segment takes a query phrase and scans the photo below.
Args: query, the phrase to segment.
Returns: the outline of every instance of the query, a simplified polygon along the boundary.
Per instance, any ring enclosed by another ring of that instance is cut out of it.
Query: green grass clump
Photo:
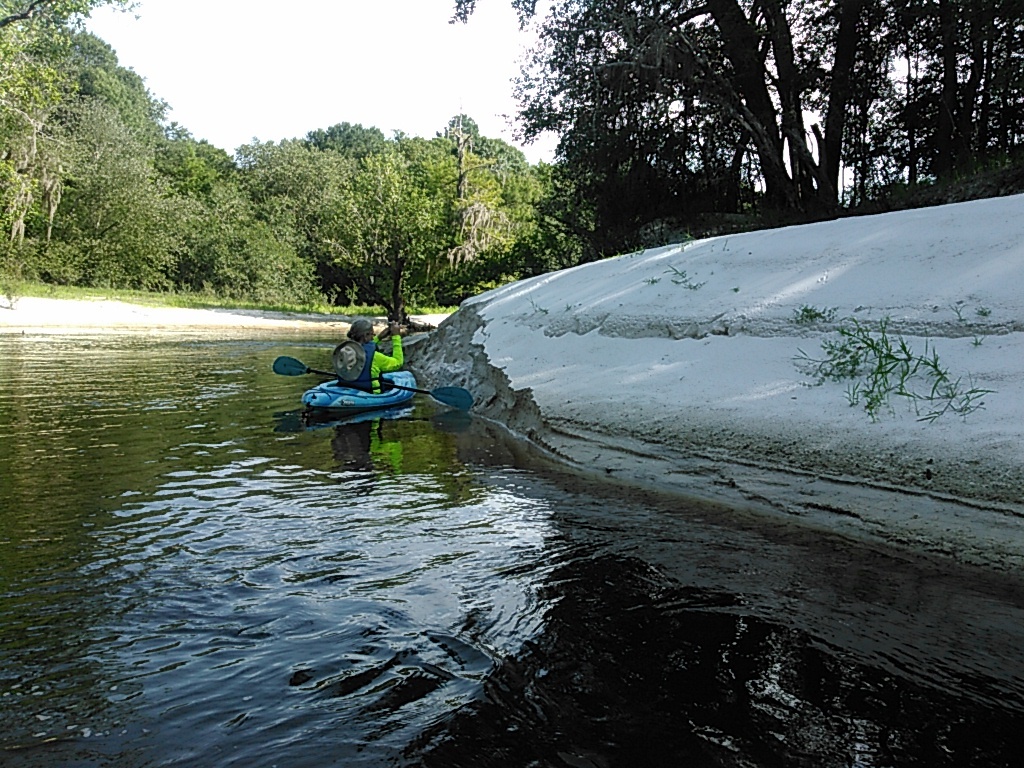
[[[673,266],[669,265],[669,269],[665,272],[674,275],[671,279],[672,283],[683,287],[690,290],[698,290],[706,284],[706,281],[699,282],[695,282],[690,278],[685,270],[680,270]]]
[[[835,320],[837,312],[837,308],[829,308],[821,309],[808,305],[804,305],[794,311],[794,321],[798,324],[812,324],[820,322],[831,322]]]
[[[953,377],[927,342],[922,354],[916,353],[901,335],[890,336],[887,319],[880,322],[877,332],[855,320],[839,328],[837,339],[826,339],[822,341],[823,358],[813,358],[801,349],[797,358],[798,365],[818,381],[850,381],[846,396],[850,406],[862,405],[874,422],[883,410],[892,411],[891,396],[903,397],[912,403],[920,420],[931,422],[948,412],[964,417],[984,406],[983,397],[994,391],[974,386],[971,377]]]

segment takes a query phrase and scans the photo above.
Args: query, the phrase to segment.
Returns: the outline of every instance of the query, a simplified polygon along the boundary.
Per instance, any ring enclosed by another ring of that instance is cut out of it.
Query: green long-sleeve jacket
[[[392,337],[392,355],[389,356],[379,351],[375,351],[371,362],[370,373],[374,393],[380,392],[380,374],[400,370],[404,363],[404,355],[400,336],[396,335]],[[373,342],[378,343],[379,339],[375,337]]]

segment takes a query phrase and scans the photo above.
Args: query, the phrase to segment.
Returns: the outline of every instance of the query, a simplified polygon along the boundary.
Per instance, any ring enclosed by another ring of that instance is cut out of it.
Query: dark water
[[[214,343],[146,337],[68,338],[0,336],[0,766],[1020,766],[1024,713],[1024,592],[1019,581],[942,567],[720,510],[603,486],[556,472],[481,418],[460,418],[422,398],[400,419],[304,426],[295,408],[306,380],[272,375],[273,357],[288,353],[317,368],[327,365],[329,345],[261,341]]]

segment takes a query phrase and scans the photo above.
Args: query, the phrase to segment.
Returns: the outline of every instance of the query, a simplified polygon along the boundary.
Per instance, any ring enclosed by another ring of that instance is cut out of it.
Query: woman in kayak
[[[387,329],[376,337],[370,320],[358,319],[351,324],[347,337],[362,347],[364,355],[344,355],[351,349],[342,344],[335,351],[335,367],[340,377],[360,388],[371,388],[374,393],[380,393],[380,377],[382,373],[397,371],[405,364],[399,323],[390,322]],[[388,338],[392,339],[392,355],[387,355],[377,349],[377,343]],[[353,379],[342,375],[343,370],[356,375]]]

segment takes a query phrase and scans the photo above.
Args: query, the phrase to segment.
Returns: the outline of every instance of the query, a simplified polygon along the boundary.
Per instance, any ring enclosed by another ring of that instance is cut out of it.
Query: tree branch
[[[22,11],[0,18],[0,29],[16,22],[29,20],[42,13],[50,0],[32,0]]]

